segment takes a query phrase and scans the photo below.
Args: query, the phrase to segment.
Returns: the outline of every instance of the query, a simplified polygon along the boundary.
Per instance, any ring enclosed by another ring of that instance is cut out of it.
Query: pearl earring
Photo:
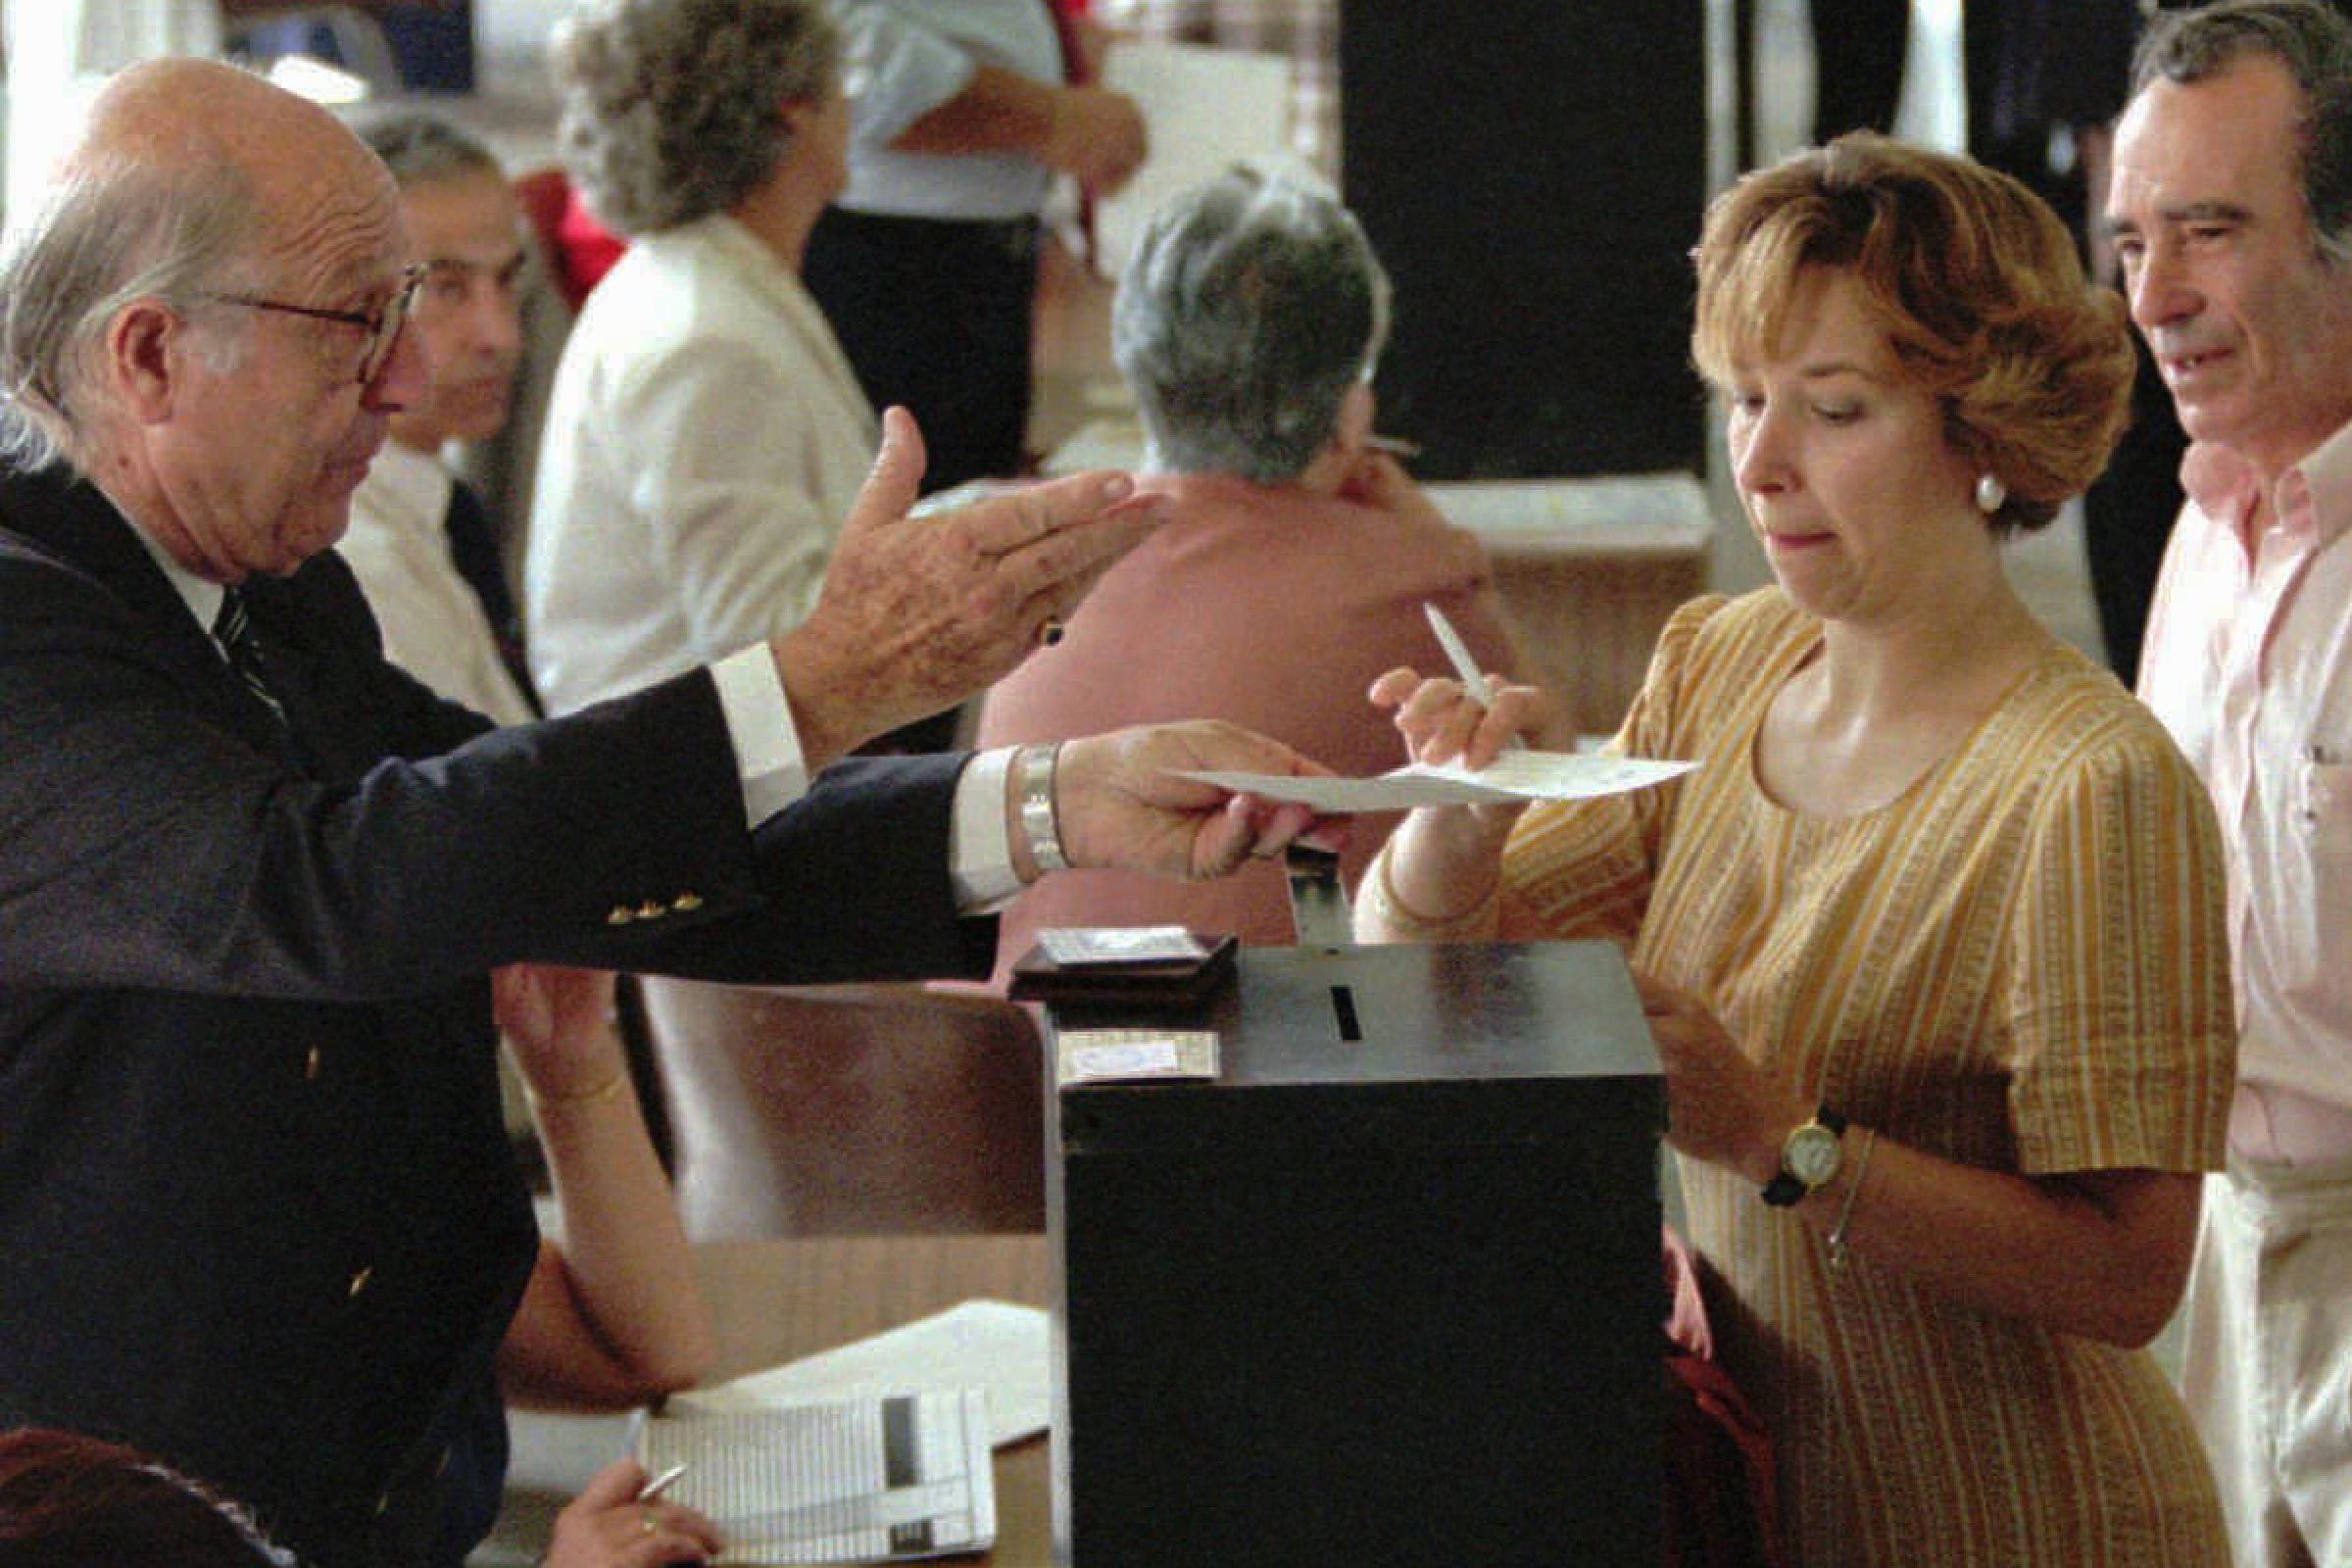
[[[1998,513],[2007,499],[2006,487],[1996,475],[1988,471],[1982,475],[1977,482],[1974,493],[1975,505],[1982,514],[1990,516]]]

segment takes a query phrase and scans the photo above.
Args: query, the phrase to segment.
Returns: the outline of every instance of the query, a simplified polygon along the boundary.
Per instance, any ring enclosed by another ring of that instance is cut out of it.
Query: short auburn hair
[[[2040,527],[2102,472],[2128,419],[2134,361],[2121,296],[2086,281],[2071,235],[2053,212],[2022,183],[1980,164],[1860,131],[1748,174],[1711,203],[1696,251],[1697,300],[1691,354],[1700,373],[1718,388],[1730,386],[1737,367],[1777,349],[1806,274],[1822,269],[1853,279],[1901,365],[1942,405],[1952,445],[2001,481],[2009,497],[1989,521],[1998,533]]]

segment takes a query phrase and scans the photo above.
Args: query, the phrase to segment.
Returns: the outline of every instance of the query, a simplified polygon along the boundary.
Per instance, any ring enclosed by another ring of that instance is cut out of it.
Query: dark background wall
[[[1397,284],[1396,327],[1378,381],[1384,428],[1424,446],[1414,470],[1424,478],[1513,477],[1693,469],[1702,464],[1705,404],[1687,358],[1691,286],[1687,253],[1696,237],[1707,185],[1703,4],[1628,5],[1609,0],[1485,0],[1461,6],[1411,0],[1346,0],[1340,35],[1346,192]]]

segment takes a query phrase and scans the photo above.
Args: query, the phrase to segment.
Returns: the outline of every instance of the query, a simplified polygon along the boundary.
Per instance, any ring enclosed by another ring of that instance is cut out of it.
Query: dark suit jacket
[[[529,1265],[535,1231],[499,1121],[486,970],[518,958],[783,983],[985,972],[994,922],[955,918],[946,853],[956,759],[879,761],[831,770],[804,802],[747,834],[733,754],[710,678],[700,672],[561,721],[495,732],[386,664],[359,588],[332,554],[249,595],[291,736],[236,679],[123,520],[95,489],[53,476],[0,476],[0,1411],[127,1439],[248,1500],[291,1545],[330,1565],[429,1561],[448,1500],[447,1449],[496,1478],[487,1367]]]

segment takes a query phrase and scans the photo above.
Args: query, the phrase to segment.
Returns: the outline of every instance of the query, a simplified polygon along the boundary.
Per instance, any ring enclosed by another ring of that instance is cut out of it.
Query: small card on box
[[[1095,1083],[1123,1083],[1153,1080],[1213,1080],[1219,1071],[1218,1036],[1214,1031],[1133,1028],[1063,1030],[1058,1035],[1057,1083],[1062,1087]]]

